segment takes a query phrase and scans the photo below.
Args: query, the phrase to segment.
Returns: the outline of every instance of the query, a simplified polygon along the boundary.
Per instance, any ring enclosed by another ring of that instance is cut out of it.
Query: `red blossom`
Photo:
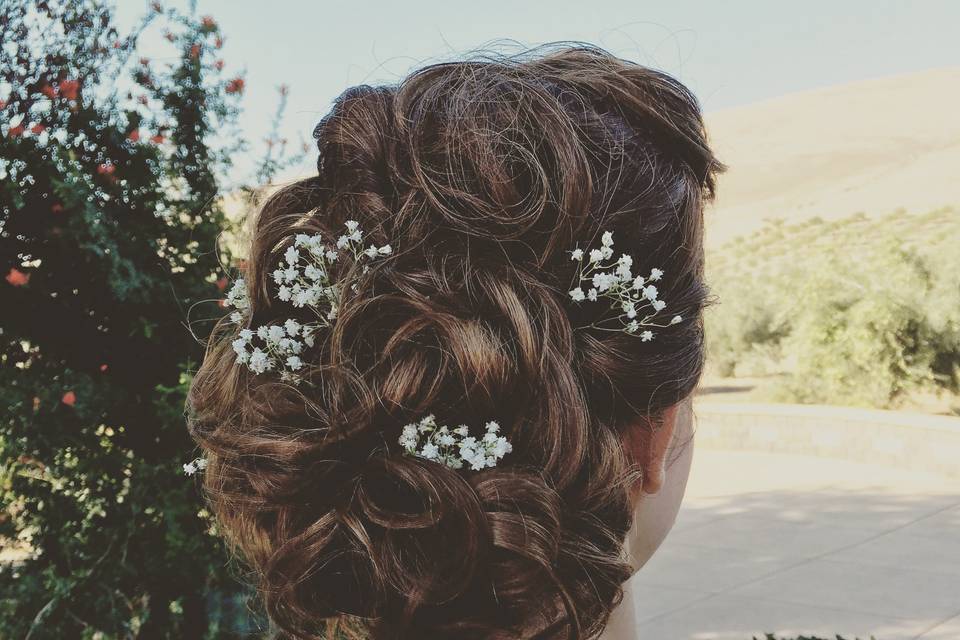
[[[138,102],[143,105],[148,105],[148,101],[149,101],[148,97],[146,95],[142,95],[138,97]]]
[[[245,82],[243,78],[238,77],[229,81],[226,88],[226,93],[231,94],[235,94],[242,93],[245,86]]]
[[[22,272],[15,268],[11,268],[10,271],[6,277],[6,281],[13,286],[23,286],[29,283],[30,275],[31,274]]]
[[[2,109],[6,107],[7,103],[7,101],[0,99],[0,109]]]
[[[60,82],[59,89],[60,94],[67,100],[74,100],[77,98],[80,85],[79,81],[75,80],[65,80]]]
[[[172,42],[174,41],[174,37],[173,33],[169,31],[165,31],[162,36],[169,41]]]
[[[8,136],[12,138],[13,137],[17,137],[22,135],[25,131],[25,126],[22,124],[10,127],[8,131]]]
[[[64,208],[62,204],[60,203],[54,203],[51,207],[51,212],[55,214],[63,213],[64,209]]]
[[[202,27],[211,31],[217,29],[217,24],[212,16],[204,16],[201,21]]]
[[[159,13],[163,10],[162,6],[160,2],[155,1],[151,3],[151,7],[155,12]]]
[[[106,364],[101,364],[99,368],[100,371],[105,373],[108,369],[108,365]]]
[[[115,166],[111,163],[101,163],[97,168],[98,174],[103,175],[112,175],[115,171]]]
[[[56,98],[56,88],[46,83],[40,90],[45,96],[52,100]]]
[[[62,397],[61,401],[64,404],[71,407],[75,405],[77,398],[75,392],[71,390],[66,392]]]
[[[165,141],[165,137],[161,134],[156,134],[150,138],[150,141],[156,144],[161,144]]]
[[[145,57],[141,57],[139,60],[139,63],[144,66],[147,66],[150,62],[149,58]]]
[[[224,61],[221,59],[215,61],[214,65],[217,70],[222,70],[224,66]]]
[[[226,299],[222,299],[218,300],[218,306],[221,308],[225,308],[227,307],[227,303]]]
[[[127,139],[132,142],[138,142],[140,138],[140,133],[138,129],[134,129],[127,135]]]
[[[193,44],[190,49],[190,54],[189,54],[192,59],[198,59],[200,54],[200,44]]]
[[[222,48],[223,44],[223,38],[219,36],[215,38],[214,44],[215,42],[215,47],[218,49]]]
[[[116,40],[113,44],[113,48],[115,49],[119,49],[122,45],[121,46],[121,42],[117,41]]]
[[[220,291],[223,291],[226,287],[228,283],[228,282],[227,278],[223,277],[223,278],[218,279],[215,284]]]
[[[30,130],[34,135],[38,135],[47,129],[44,124],[39,123],[35,123]]]

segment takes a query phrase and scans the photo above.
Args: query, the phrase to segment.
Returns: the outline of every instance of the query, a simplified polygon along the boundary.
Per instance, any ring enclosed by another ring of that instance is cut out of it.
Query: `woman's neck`
[[[637,621],[633,595],[632,580],[628,580],[623,587],[623,599],[620,605],[612,612],[606,627],[597,640],[637,640]]]

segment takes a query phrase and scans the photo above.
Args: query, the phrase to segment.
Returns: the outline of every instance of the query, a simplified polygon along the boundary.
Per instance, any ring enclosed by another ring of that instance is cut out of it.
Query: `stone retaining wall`
[[[960,479],[960,418],[913,413],[824,406],[778,404],[745,404],[694,402],[697,447],[718,449],[764,451],[818,456],[889,465],[896,468],[933,472]]]

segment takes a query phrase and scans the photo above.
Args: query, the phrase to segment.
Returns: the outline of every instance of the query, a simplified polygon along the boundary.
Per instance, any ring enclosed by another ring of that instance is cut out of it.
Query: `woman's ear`
[[[639,465],[643,475],[634,488],[634,495],[639,492],[650,495],[658,493],[662,487],[664,482],[667,455],[676,429],[678,411],[682,401],[664,410],[657,419],[646,420],[626,434],[625,445],[633,461]]]
[[[672,527],[682,502],[693,458],[693,430],[692,397],[688,397],[664,412],[659,421],[637,425],[625,442],[634,461],[641,466],[643,476],[632,488],[630,497],[634,508],[634,524],[624,541],[634,569],[639,569],[657,549]]]

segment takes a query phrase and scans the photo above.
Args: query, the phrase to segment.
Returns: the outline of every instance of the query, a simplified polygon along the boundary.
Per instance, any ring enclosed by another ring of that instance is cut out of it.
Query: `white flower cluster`
[[[588,254],[578,247],[571,252],[571,259],[580,263],[576,287],[568,292],[574,302],[595,301],[607,297],[611,302],[611,308],[617,310],[622,327],[615,330],[639,336],[643,342],[653,340],[654,334],[649,328],[640,332],[641,327],[666,327],[683,321],[681,315],[675,315],[668,324],[660,324],[652,321],[666,306],[666,302],[658,298],[658,291],[653,282],[659,281],[664,273],[660,268],[653,268],[647,278],[632,273],[633,257],[624,253],[615,261],[611,261],[614,255],[612,231],[602,233],[601,248],[590,250]],[[609,328],[592,325],[596,328],[605,329]]]
[[[192,475],[199,471],[201,471],[205,469],[207,465],[207,459],[199,457],[190,462],[183,464],[183,470],[186,475]]]
[[[305,347],[313,347],[315,338],[313,334],[318,325],[313,324],[302,324],[291,318],[286,320],[282,325],[265,325],[258,327],[256,331],[249,329],[240,330],[239,335],[232,343],[236,356],[237,363],[247,365],[251,371],[258,374],[273,370],[280,370],[282,380],[296,381],[296,372],[303,368],[304,364],[299,355]]]
[[[247,292],[245,280],[242,278],[238,278],[230,289],[224,302],[226,306],[234,307],[236,310],[231,313],[230,317],[233,322],[237,324],[241,323],[245,314],[249,307],[250,303]]]
[[[454,429],[437,425],[434,415],[430,414],[416,423],[405,425],[398,441],[406,453],[444,464],[455,469],[460,469],[467,465],[473,470],[480,470],[494,467],[501,458],[512,451],[512,446],[505,437],[498,435],[500,425],[492,420],[485,425],[486,432],[481,439],[470,436],[467,425],[460,425]]]
[[[342,249],[350,251],[356,261],[364,257],[371,259],[391,254],[393,250],[389,244],[379,247],[372,244],[366,249],[362,248],[362,233],[357,222],[351,220],[346,222],[347,233],[340,236],[332,247],[325,245],[321,235],[296,234],[293,245],[288,248],[273,275],[274,281],[278,285],[277,296],[281,301],[289,302],[296,308],[309,307],[316,311],[327,324],[336,318],[339,306],[339,287],[330,281],[330,266],[340,258]]]
[[[331,264],[341,258],[344,251],[349,252],[355,261],[389,255],[393,252],[390,244],[379,247],[372,244],[363,250],[363,235],[356,221],[350,220],[345,223],[347,231],[331,245],[324,244],[321,234],[297,234],[272,275],[277,288],[276,298],[297,308],[309,308],[318,316],[317,322],[303,323],[291,318],[280,323],[241,329],[238,336],[232,343],[239,364],[245,365],[256,374],[277,370],[283,380],[296,381],[304,363],[300,356],[305,347],[313,347],[317,328],[330,325],[339,311],[341,287],[330,278]],[[224,304],[236,308],[230,318],[238,324],[242,324],[250,305],[246,284],[242,278],[238,278],[228,294]]]

